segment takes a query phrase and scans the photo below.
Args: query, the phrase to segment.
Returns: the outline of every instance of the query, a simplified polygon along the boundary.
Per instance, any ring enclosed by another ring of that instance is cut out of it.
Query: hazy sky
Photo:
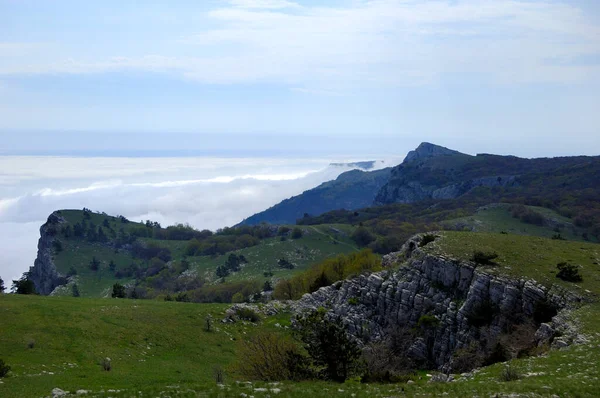
[[[132,1],[0,0],[0,112],[1,152],[15,152],[35,144],[40,130],[52,138],[50,150],[70,150],[74,144],[91,149],[109,132],[155,133],[144,144],[159,151],[166,144],[189,150],[189,145],[169,138],[170,133],[258,135],[329,137],[332,146],[337,138],[358,137],[354,148],[380,153],[396,140],[415,146],[419,141],[431,141],[467,152],[494,152],[533,156],[600,152],[600,7],[597,0],[552,1],[508,0],[390,0],[304,1],[280,0]],[[84,132],[77,144],[59,131]],[[364,145],[364,136],[382,138],[368,141],[372,148]],[[111,148],[119,151],[120,140],[112,140]],[[203,145],[191,137],[198,150]]]

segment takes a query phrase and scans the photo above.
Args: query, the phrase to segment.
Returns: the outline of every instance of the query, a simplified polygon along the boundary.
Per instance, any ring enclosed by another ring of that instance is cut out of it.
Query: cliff
[[[402,251],[384,257],[384,265],[396,268],[339,282],[302,297],[296,306],[296,311],[300,313],[322,307],[326,308],[331,316],[340,316],[351,334],[362,344],[375,340],[380,340],[402,328],[412,331],[419,329],[420,333],[412,335],[407,355],[420,363],[447,371],[455,369],[456,352],[474,348],[484,357],[491,356],[496,342],[520,325],[531,325],[530,331],[524,335],[534,344],[551,344],[561,347],[581,338],[557,314],[560,310],[568,308],[581,300],[578,296],[556,287],[548,288],[532,280],[507,278],[484,271],[472,264],[446,257],[427,254],[419,248],[422,237],[417,236],[407,242]]]
[[[40,227],[40,238],[38,242],[38,249],[37,256],[34,262],[34,266],[30,267],[29,273],[29,277],[33,282],[38,293],[44,295],[49,295],[56,287],[65,283],[67,279],[58,272],[53,260],[54,249],[53,244],[60,229],[60,225],[67,222],[60,214],[60,212],[53,212],[48,218],[46,223]]]

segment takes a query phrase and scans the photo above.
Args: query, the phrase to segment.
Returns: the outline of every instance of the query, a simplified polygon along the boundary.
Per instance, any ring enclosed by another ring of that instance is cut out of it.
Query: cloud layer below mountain
[[[236,224],[243,219],[276,203],[334,178],[351,168],[344,166],[329,166],[330,159],[182,158],[78,158],[56,157],[0,157],[0,169],[5,171],[0,177],[0,249],[3,254],[0,266],[0,275],[5,281],[16,278],[34,263],[39,227],[51,212],[58,209],[86,207],[113,215],[121,214],[135,221],[150,219],[159,222],[164,226],[176,223],[188,223],[197,228],[215,229]],[[384,167],[400,162],[396,159],[386,162],[378,162],[377,167]]]

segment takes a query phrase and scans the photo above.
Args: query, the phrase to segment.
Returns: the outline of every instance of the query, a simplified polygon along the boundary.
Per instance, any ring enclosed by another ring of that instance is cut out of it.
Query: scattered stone
[[[52,391],[52,397],[54,398],[58,397],[62,397],[68,395],[68,392],[63,390],[59,388],[54,388]]]

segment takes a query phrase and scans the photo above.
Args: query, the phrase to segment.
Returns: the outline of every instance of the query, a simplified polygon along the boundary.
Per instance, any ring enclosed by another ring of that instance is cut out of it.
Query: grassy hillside
[[[390,174],[390,167],[381,170],[371,171],[352,170],[342,174],[335,180],[326,182],[315,188],[306,191],[301,194],[285,200],[268,209],[243,220],[240,224],[255,225],[265,222],[273,224],[293,224],[306,214],[319,215],[325,212],[338,209],[352,210],[371,205],[376,194],[383,185],[388,181]]]
[[[494,261],[495,265],[484,266],[487,272],[503,274],[515,277],[525,277],[533,279],[548,286],[555,284],[560,285],[581,295],[600,293],[600,244],[557,240],[538,237],[504,234],[457,232],[440,232],[440,237],[433,242],[425,246],[424,250],[431,253],[448,255],[461,260],[471,260],[474,251],[492,252],[499,255]],[[566,262],[578,266],[583,279],[582,283],[574,283],[566,282],[556,277],[557,269],[557,263]]]
[[[242,396],[320,397],[339,396],[376,397],[425,395],[458,397],[521,394],[531,396],[596,397],[600,381],[600,307],[597,298],[600,293],[600,244],[562,241],[534,237],[487,233],[441,232],[440,237],[425,247],[426,251],[467,259],[477,250],[495,251],[499,255],[494,266],[486,266],[486,270],[519,277],[532,277],[545,284],[557,283],[576,292],[586,294],[592,301],[572,313],[571,318],[587,334],[588,343],[539,356],[514,360],[510,364],[522,374],[521,380],[501,382],[499,376],[506,365],[501,363],[483,368],[471,377],[455,376],[457,381],[450,383],[428,383],[430,376],[425,372],[419,373],[411,384],[362,384],[351,382],[341,384],[322,382],[247,383],[233,371],[239,341],[260,330],[288,331],[275,325],[287,325],[289,315],[283,314],[265,319],[257,326],[247,323],[223,324],[215,321],[212,333],[203,330],[204,320],[209,315],[218,320],[227,306],[215,304],[198,304],[135,300],[0,295],[0,355],[14,370],[5,378],[0,380],[0,397],[31,397],[48,396],[53,388],[74,391],[84,388],[99,396]],[[575,284],[562,281],[555,277],[556,262],[568,261],[581,266],[583,282]],[[221,388],[214,382],[213,369],[219,366],[225,368],[225,383]],[[105,356],[112,359],[112,371],[104,372],[99,363]]]
[[[274,236],[257,239],[252,246],[211,255],[188,255],[189,239],[182,240],[162,239],[141,236],[134,239],[145,246],[154,245],[169,249],[172,262],[186,261],[189,267],[185,272],[189,275],[195,275],[206,283],[214,283],[218,279],[215,273],[217,267],[225,263],[230,253],[243,255],[249,262],[242,265],[241,271],[230,274],[225,280],[229,282],[244,281],[256,281],[261,284],[268,280],[288,277],[307,268],[314,263],[335,255],[354,251],[358,249],[349,237],[356,228],[348,225],[320,225],[302,227],[302,237],[295,239],[290,238],[288,233],[283,237],[273,233]],[[59,213],[69,222],[60,228],[73,227],[85,219],[87,224],[93,224],[102,228],[107,237],[107,242],[90,241],[87,237],[81,236],[58,234],[63,250],[54,250],[54,262],[59,272],[65,275],[76,271],[75,281],[83,297],[106,297],[114,283],[128,284],[135,281],[137,275],[130,275],[125,272],[133,267],[144,271],[149,268],[151,261],[134,255],[128,245],[116,249],[114,243],[121,235],[130,236],[143,234],[153,230],[142,223],[129,221],[124,223],[121,218],[91,212],[84,218],[84,212],[79,210],[63,210]],[[283,258],[295,265],[294,269],[283,269],[278,266],[278,261]],[[71,289],[67,287],[56,292],[60,295],[71,295]],[[94,258],[99,262],[98,270],[93,270],[89,265]],[[112,261],[116,265],[112,271],[109,266]],[[164,267],[169,267],[169,261]]]
[[[512,234],[526,235],[544,237],[550,238],[558,234],[563,238],[569,240],[584,240],[585,229],[580,228],[573,224],[572,220],[559,214],[552,210],[546,208],[533,206],[524,206],[530,211],[541,215],[539,224],[525,222],[511,214],[511,209],[512,205],[505,203],[496,203],[481,207],[471,216],[457,218],[448,220],[441,223],[445,227],[457,229],[468,229],[477,232],[506,232]]]
[[[179,303],[114,299],[94,299],[7,295],[0,295],[0,335],[0,357],[13,368],[10,377],[2,379],[0,386],[0,397],[32,397],[49,395],[54,387],[72,391],[85,389],[97,392],[109,389],[126,389],[131,393],[139,390],[152,391],[174,385],[182,389],[187,385],[212,384],[214,367],[225,368],[235,360],[236,341],[256,328],[250,324],[222,324],[224,305]],[[204,330],[206,316],[214,317],[214,329],[210,333]],[[111,359],[112,370],[108,372],[102,370],[100,363],[106,357]],[[263,323],[262,328],[274,328],[273,322]]]

